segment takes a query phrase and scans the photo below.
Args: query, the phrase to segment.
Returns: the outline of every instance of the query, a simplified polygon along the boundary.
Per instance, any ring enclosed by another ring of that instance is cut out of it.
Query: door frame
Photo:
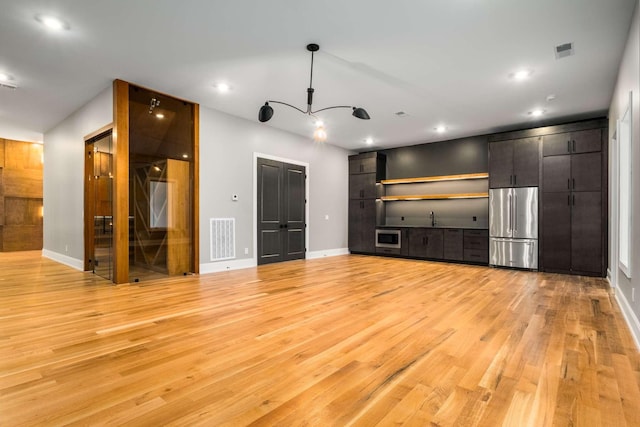
[[[258,238],[257,221],[258,215],[257,211],[258,177],[257,172],[258,158],[293,164],[305,167],[306,174],[305,185],[305,225],[305,259],[307,259],[310,244],[309,235],[310,226],[309,219],[310,197],[309,198],[310,168],[309,163],[298,160],[285,158],[262,153],[253,152],[253,194],[252,198],[253,210],[252,218],[253,238],[253,254],[252,261],[254,265],[258,265]]]
[[[86,152],[88,144],[100,139],[108,134],[113,135],[114,124],[111,123],[89,134],[84,136],[84,149],[85,153],[83,157],[85,162],[84,167],[83,179],[84,183],[83,217],[84,237],[84,251],[83,270],[88,271],[92,270],[89,260],[94,255],[92,249],[94,249],[93,222],[93,216],[87,213],[92,212],[95,207],[93,205],[93,194],[89,192],[88,174],[90,170],[93,171],[93,164],[89,168],[89,163],[87,159]]]

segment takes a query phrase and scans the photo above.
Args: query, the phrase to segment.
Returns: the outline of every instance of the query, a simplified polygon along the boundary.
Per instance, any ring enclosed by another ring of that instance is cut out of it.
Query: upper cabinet
[[[540,137],[525,138],[489,143],[489,187],[494,188],[517,187],[527,187],[538,186],[539,178],[539,163]]]
[[[600,152],[602,149],[601,129],[591,129],[548,135],[544,135],[543,150],[543,156],[552,156],[579,153]]]

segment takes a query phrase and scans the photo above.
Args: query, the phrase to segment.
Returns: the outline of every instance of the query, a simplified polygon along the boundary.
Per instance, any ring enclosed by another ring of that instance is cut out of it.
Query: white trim
[[[256,267],[256,263],[255,259],[251,258],[247,258],[245,259],[233,260],[200,264],[200,274],[206,274],[226,271],[243,269],[248,268]]]
[[[42,252],[42,256],[75,269],[80,271],[84,271],[84,264],[83,260],[78,259],[74,258],[55,252],[49,250],[43,249]]]
[[[336,249],[322,250],[319,251],[307,252],[307,259],[314,259],[326,257],[330,257],[343,255],[347,255],[350,253],[348,248],[340,248]]]
[[[623,292],[615,292],[615,298],[620,308],[628,326],[635,343],[638,350],[640,350],[640,321],[635,314],[631,306],[627,300]]]
[[[253,247],[254,261],[257,265],[258,247],[257,240],[257,160],[260,158],[298,165],[305,167],[306,178],[305,181],[305,197],[307,202],[305,205],[305,247],[305,260],[307,256],[307,250],[310,245],[309,235],[310,225],[309,217],[310,207],[310,200],[309,185],[311,176],[309,163],[280,157],[257,152],[253,152],[253,227]]]

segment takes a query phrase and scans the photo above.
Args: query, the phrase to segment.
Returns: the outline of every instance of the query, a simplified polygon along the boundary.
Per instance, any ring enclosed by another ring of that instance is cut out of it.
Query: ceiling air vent
[[[556,59],[562,59],[562,58],[570,56],[574,54],[573,43],[565,43],[555,47],[555,55]]]
[[[9,82],[3,81],[4,82],[0,82],[0,87],[5,88],[11,89],[15,89],[18,87],[14,84]]]
[[[405,112],[403,111],[399,111],[395,113],[396,116],[401,117],[406,117],[409,115]]]

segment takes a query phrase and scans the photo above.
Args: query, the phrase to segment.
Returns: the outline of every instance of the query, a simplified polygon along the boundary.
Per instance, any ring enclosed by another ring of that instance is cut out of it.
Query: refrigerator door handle
[[[518,229],[517,220],[517,195],[518,194],[514,193],[513,200],[513,215],[514,231],[518,232],[517,231]]]
[[[512,196],[510,193],[508,196],[508,206],[507,225],[507,232],[510,233],[512,232],[511,218],[513,209],[512,208]]]

